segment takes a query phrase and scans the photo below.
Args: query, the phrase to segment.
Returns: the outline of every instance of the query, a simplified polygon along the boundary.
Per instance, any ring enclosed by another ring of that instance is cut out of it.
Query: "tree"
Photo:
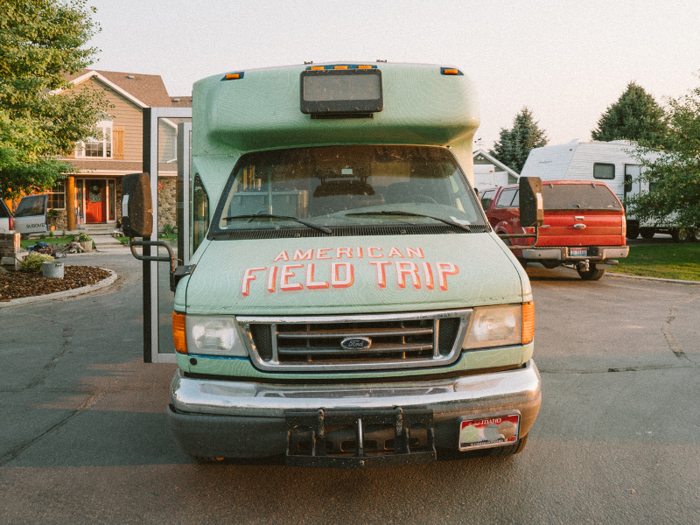
[[[598,121],[598,127],[591,132],[593,140],[604,141],[621,140],[658,142],[658,138],[666,133],[664,118],[664,110],[659,106],[651,95],[634,82],[630,82],[625,91],[615,103],[609,106]]]
[[[538,123],[534,121],[532,112],[528,107],[524,107],[516,116],[514,120],[512,129],[501,128],[499,141],[494,144],[494,148],[489,153],[494,157],[515,171],[519,173],[522,169],[529,154],[532,149],[545,146],[548,142],[545,132],[539,128]]]
[[[661,139],[641,143],[637,150],[637,156],[645,169],[640,178],[650,183],[650,191],[641,193],[628,200],[628,211],[633,214],[641,221],[649,221],[662,224],[669,222],[681,227],[700,227],[700,87],[691,90],[687,95],[669,101],[664,121],[668,129]],[[659,141],[662,145],[659,155],[651,155],[660,151],[655,146]]]
[[[72,151],[77,141],[96,134],[95,124],[109,107],[102,93],[89,89],[76,90],[65,96],[55,96],[55,91],[70,87],[67,77],[89,66],[92,62],[97,50],[85,46],[98,29],[93,23],[84,0],[71,0],[66,2],[58,0],[3,0],[0,22],[0,198],[14,198],[27,193],[49,190],[63,173],[72,171],[72,165],[56,160]]]

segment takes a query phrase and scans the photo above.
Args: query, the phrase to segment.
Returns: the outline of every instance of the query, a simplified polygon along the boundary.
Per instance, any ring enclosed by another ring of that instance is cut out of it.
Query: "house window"
[[[595,179],[602,179],[611,180],[615,178],[615,165],[613,164],[594,163],[593,170],[593,175]]]
[[[78,142],[76,149],[76,158],[112,158],[112,121],[102,121],[97,124],[96,128],[98,133],[96,138],[89,138],[85,141]]]
[[[55,186],[48,192],[48,201],[47,205],[48,209],[65,209],[65,182],[66,181],[62,180],[57,182]]]

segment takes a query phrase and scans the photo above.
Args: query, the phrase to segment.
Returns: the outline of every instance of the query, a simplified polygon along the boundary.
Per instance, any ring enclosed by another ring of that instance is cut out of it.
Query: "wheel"
[[[639,233],[640,233],[643,239],[651,239],[654,237],[654,233],[655,233],[653,229],[650,229],[642,228]]]
[[[542,261],[538,261],[547,269],[552,269],[556,268],[561,264],[557,261],[549,261],[546,260]]]
[[[588,281],[596,281],[601,279],[605,273],[605,270],[601,270],[597,269],[595,264],[590,264],[590,269],[587,271],[577,270],[582,279]]]
[[[206,464],[217,463],[222,461],[226,458],[221,457],[217,457],[195,456],[190,456],[192,459],[199,463]]]
[[[688,242],[690,239],[690,234],[688,230],[684,228],[674,229],[671,233],[673,241],[679,243]]]
[[[639,226],[636,224],[629,224],[629,222],[627,226],[626,235],[627,239],[632,240],[636,239],[639,235],[640,231]]]
[[[692,230],[692,234],[691,236],[692,240],[696,242],[700,242],[700,227],[699,227]]]

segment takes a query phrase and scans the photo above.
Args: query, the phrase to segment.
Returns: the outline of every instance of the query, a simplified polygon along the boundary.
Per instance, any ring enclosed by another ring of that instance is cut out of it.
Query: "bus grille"
[[[471,310],[410,314],[386,314],[342,317],[336,316],[317,316],[306,318],[289,317],[273,319],[257,318],[237,318],[249,336],[251,355],[256,366],[263,369],[316,371],[415,368],[430,366],[443,366],[452,362],[458,357]]]

